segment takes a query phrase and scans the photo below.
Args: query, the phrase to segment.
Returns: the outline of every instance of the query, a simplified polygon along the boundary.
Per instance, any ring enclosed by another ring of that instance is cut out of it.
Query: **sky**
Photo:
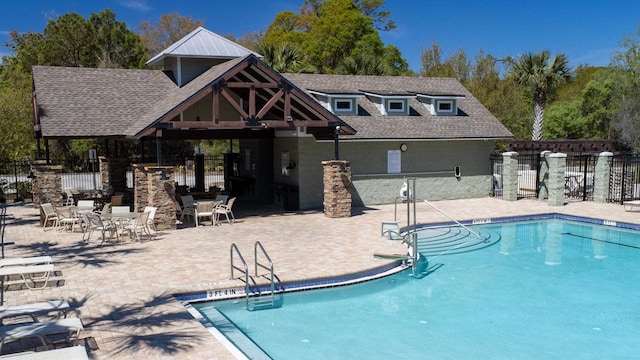
[[[572,67],[580,65],[606,66],[615,52],[620,49],[620,40],[638,33],[640,25],[640,0],[539,0],[535,1],[513,0],[387,0],[383,9],[389,11],[398,28],[380,34],[384,44],[397,46],[413,71],[420,71],[420,56],[423,50],[431,47],[435,41],[443,53],[443,59],[462,48],[470,59],[481,51],[498,58],[548,50],[553,54],[566,53]],[[289,10],[297,13],[304,0],[251,0],[235,1],[213,0],[206,1],[184,0],[180,1],[172,0],[0,0],[0,44],[4,45],[9,41],[8,30],[43,32],[48,21],[66,13],[75,12],[86,18],[108,7],[115,13],[118,20],[126,23],[130,30],[137,31],[141,21],[157,22],[162,14],[176,13],[204,21],[204,28],[224,36],[229,34],[239,37],[249,33],[265,30],[279,12]],[[9,47],[0,46],[0,56],[12,54]]]

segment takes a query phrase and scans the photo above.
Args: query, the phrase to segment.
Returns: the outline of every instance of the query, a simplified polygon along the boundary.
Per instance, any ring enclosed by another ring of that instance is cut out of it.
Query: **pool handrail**
[[[481,239],[482,237],[477,233],[472,230],[449,215],[434,205],[427,200],[424,200],[424,202],[446,217],[474,235],[476,238]]]

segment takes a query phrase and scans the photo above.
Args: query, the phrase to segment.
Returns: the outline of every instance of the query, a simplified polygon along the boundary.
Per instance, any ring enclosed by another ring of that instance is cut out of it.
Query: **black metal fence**
[[[569,154],[567,157],[567,164],[565,174],[565,198],[572,200],[593,201],[593,187],[595,175],[595,168],[596,156],[592,154]],[[540,153],[524,153],[518,155],[518,198],[537,198],[539,191],[539,175],[541,163],[541,158]],[[502,155],[496,154],[491,156],[491,161],[493,172],[493,185],[492,197],[502,197],[502,187],[503,165]]]
[[[609,189],[609,201],[622,204],[625,201],[640,199],[640,154],[619,154],[613,156],[611,169]]]
[[[8,162],[0,162],[0,202],[12,201],[13,202],[27,200],[31,200],[32,196],[31,179],[31,168],[28,161],[10,161]]]

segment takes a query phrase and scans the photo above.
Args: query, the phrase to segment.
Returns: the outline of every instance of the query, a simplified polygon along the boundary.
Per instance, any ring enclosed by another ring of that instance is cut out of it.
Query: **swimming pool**
[[[637,232],[621,228],[554,219],[536,221],[481,225],[471,227],[502,239],[487,246],[471,251],[449,252],[445,250],[429,255],[429,276],[415,278],[407,270],[385,278],[348,286],[285,294],[282,308],[249,312],[242,301],[235,300],[192,304],[208,320],[225,327],[236,326],[231,332],[246,334],[266,354],[275,359],[389,359],[393,358],[414,359],[432,358],[439,359],[482,358],[502,359],[579,358],[629,358],[638,356],[637,341],[640,336],[640,310],[636,304],[640,294],[640,237]],[[250,340],[232,340],[244,348]],[[252,352],[250,357],[260,358]]]

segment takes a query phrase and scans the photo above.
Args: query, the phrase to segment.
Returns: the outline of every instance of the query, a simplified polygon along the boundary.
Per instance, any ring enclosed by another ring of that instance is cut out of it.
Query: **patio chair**
[[[73,206],[74,204],[74,200],[73,193],[71,188],[66,188],[65,190],[64,188],[65,194],[64,205],[67,206]]]
[[[236,199],[235,197],[234,197],[229,200],[227,204],[221,204],[215,207],[214,210],[215,219],[215,223],[217,226],[220,215],[224,215],[229,223],[229,224],[233,224],[234,221],[235,223],[235,218],[233,213],[232,211],[232,207]],[[230,214],[231,218],[228,218]]]
[[[45,217],[42,227],[44,232],[46,230],[47,225],[50,221],[54,227],[57,227],[58,217],[58,216],[52,204],[50,203],[44,203],[40,205]]]
[[[78,200],[77,205],[78,207],[87,208],[89,207],[94,208],[95,206],[95,204],[93,200]]]
[[[195,208],[195,224],[198,228],[200,218],[209,218],[213,227],[214,223],[214,215],[213,211],[215,203],[214,201],[198,201]]]
[[[181,197],[182,207],[180,210],[180,221],[182,222],[185,216],[192,217],[190,218],[194,219],[195,211],[194,205],[195,203],[194,199],[192,195],[184,195],[182,196]]]
[[[112,206],[120,206],[124,203],[123,202],[124,195],[115,195],[111,196],[111,201]]]
[[[221,201],[223,202],[221,203],[226,205],[228,200],[229,195],[217,195],[215,198],[216,201]]]
[[[75,230],[75,226],[81,224],[82,219],[75,214],[69,207],[60,207],[55,209],[57,216],[56,228],[60,231],[66,229],[70,229],[73,233]]]
[[[140,242],[142,242],[142,235],[146,232],[149,236],[153,235],[148,231],[148,221],[150,212],[145,211],[134,220],[123,228],[129,232],[131,238],[136,238]]]
[[[149,215],[147,223],[148,229],[148,231],[150,234],[152,229],[155,234],[157,231],[157,229],[155,221],[155,214],[158,208],[150,206],[146,206],[144,209],[144,212],[149,212]]]
[[[111,212],[111,203],[105,203],[102,208],[100,212],[99,211],[99,215],[103,216]]]
[[[115,232],[117,242],[119,238],[117,226],[113,223],[103,221],[101,217],[97,214],[90,212],[82,213],[87,224],[88,235],[85,240],[84,234],[83,237],[83,241],[87,241],[90,240],[91,234],[95,231],[100,231],[102,236],[100,245],[104,244],[105,238],[105,233],[110,232],[112,239]]]

